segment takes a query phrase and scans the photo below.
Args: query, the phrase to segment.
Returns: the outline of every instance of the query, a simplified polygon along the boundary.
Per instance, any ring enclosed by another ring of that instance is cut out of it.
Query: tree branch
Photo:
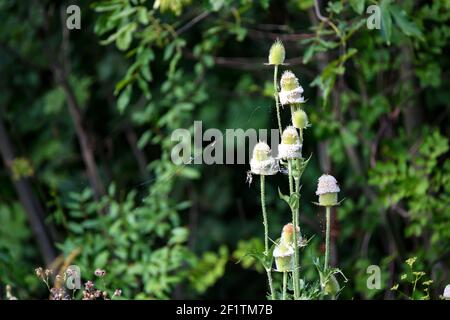
[[[45,221],[46,217],[45,213],[38,199],[35,194],[28,178],[15,179],[11,177],[11,179],[18,195],[21,203],[24,208],[32,230],[37,242],[37,244],[47,266],[50,265],[57,255],[54,247],[50,229],[51,227],[46,225]],[[11,165],[15,158],[11,141],[4,125],[2,118],[0,114],[0,150],[5,166],[11,174]]]

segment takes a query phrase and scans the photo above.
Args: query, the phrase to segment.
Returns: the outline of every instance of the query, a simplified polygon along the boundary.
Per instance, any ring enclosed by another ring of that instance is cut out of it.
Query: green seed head
[[[282,243],[280,243],[280,244],[276,246],[274,250],[273,255],[275,259],[276,267],[277,271],[281,272],[285,272],[292,271],[294,266],[294,252],[291,246],[286,246]]]
[[[269,56],[269,64],[274,65],[279,65],[284,63],[285,57],[285,50],[283,45],[281,41],[280,40],[276,40],[273,44],[270,49]]]
[[[296,76],[290,71],[285,71],[282,76],[280,81],[281,89],[284,91],[290,91],[298,88],[299,86],[299,82]]]
[[[293,270],[294,261],[293,256],[294,255],[288,255],[290,256],[285,256],[275,257],[276,267],[277,267],[277,271],[282,272],[288,272]]]
[[[282,143],[290,145],[299,144],[299,136],[297,131],[294,127],[290,126],[283,131],[282,136]]]
[[[319,195],[319,204],[323,206],[333,206],[337,205],[338,195],[337,193],[327,193]]]
[[[308,117],[305,111],[301,109],[300,109],[292,113],[292,122],[295,128],[302,129],[306,129],[309,123],[308,121]]]
[[[340,286],[335,276],[333,275],[331,275],[328,279],[327,283],[325,285],[324,290],[323,290],[325,295],[335,296],[335,295],[339,293],[340,289]]]
[[[260,142],[256,144],[253,150],[253,158],[258,161],[264,161],[268,159],[269,159],[271,151],[269,146],[265,143],[264,142]]]

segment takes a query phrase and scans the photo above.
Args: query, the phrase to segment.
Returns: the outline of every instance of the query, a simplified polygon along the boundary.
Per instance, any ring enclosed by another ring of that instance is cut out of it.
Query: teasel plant
[[[314,204],[325,208],[326,219],[325,242],[325,254],[323,268],[320,264],[318,260],[314,261],[320,277],[320,283],[322,296],[326,296],[332,299],[336,298],[342,289],[339,284],[335,275],[340,274],[344,279],[346,283],[347,279],[340,269],[330,267],[330,256],[331,226],[331,208],[338,205],[344,200],[338,201],[338,194],[340,191],[336,178],[328,174],[323,174],[318,180],[316,194],[319,198],[317,203]]]
[[[272,274],[271,270],[272,266],[272,255],[269,246],[269,235],[268,222],[265,199],[265,176],[275,175],[279,170],[279,163],[271,154],[271,148],[264,142],[260,142],[255,145],[250,163],[251,169],[251,173],[260,176],[261,205],[262,211],[264,230],[264,251],[262,259],[265,270],[266,270],[270,292],[271,299],[275,300],[275,293],[273,285]]]
[[[339,205],[337,195],[340,190],[335,178],[329,175],[324,175],[320,178],[316,194],[320,197],[317,204],[326,208],[326,227],[325,238],[326,246],[323,267],[317,258],[313,261],[318,271],[320,280],[309,286],[300,277],[300,249],[306,246],[309,241],[301,232],[299,220],[301,178],[310,158],[305,158],[302,153],[304,138],[304,130],[310,126],[307,114],[303,107],[306,101],[303,95],[304,90],[298,79],[292,71],[286,70],[278,81],[279,66],[285,65],[285,50],[281,41],[277,40],[271,47],[269,53],[269,60],[266,64],[274,67],[274,97],[278,128],[281,136],[281,140],[276,157],[272,156],[272,151],[267,143],[262,141],[256,144],[253,150],[248,179],[252,181],[252,175],[258,175],[260,182],[262,218],[264,229],[264,253],[250,253],[262,263],[267,275],[269,292],[269,298],[287,300],[290,296],[295,300],[317,298],[336,298],[341,289],[334,274],[343,273],[338,269],[329,267],[330,247],[330,223],[331,207]],[[291,222],[283,227],[280,238],[274,241],[269,238],[269,217],[265,200],[265,178],[279,172],[287,172],[289,189],[289,194],[284,194],[278,189],[280,198],[288,204],[291,212]],[[281,295],[276,292],[272,272],[282,273]],[[283,129],[281,121],[281,112],[286,110],[290,113],[291,123]],[[288,294],[288,289],[293,290],[293,295]],[[272,268],[275,261],[275,269]]]

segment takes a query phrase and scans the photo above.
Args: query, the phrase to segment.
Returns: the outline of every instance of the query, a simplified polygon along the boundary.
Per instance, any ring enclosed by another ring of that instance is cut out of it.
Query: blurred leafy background
[[[332,264],[339,266],[349,279],[341,296],[348,299],[395,298],[395,292],[389,290],[406,270],[405,259],[417,257],[416,265],[433,281],[430,294],[436,299],[449,281],[450,209],[449,111],[450,91],[450,1],[414,1],[212,0],[196,1],[184,0],[26,1],[0,0],[0,143],[3,162],[0,172],[0,296],[4,296],[4,284],[10,284],[18,298],[46,297],[45,289],[33,274],[34,267],[45,264],[56,269],[72,264],[80,265],[84,281],[91,278],[96,267],[108,271],[104,280],[109,287],[122,289],[125,298],[265,298],[264,270],[245,254],[263,246],[257,186],[245,184],[247,165],[200,165],[176,166],[170,161],[171,133],[176,128],[192,128],[194,120],[203,120],[203,128],[276,128],[271,69],[263,65],[272,42],[280,38],[286,47],[288,67],[299,76],[308,100],[306,106],[313,127],[306,131],[304,151],[313,157],[304,175],[300,224],[306,235],[315,237],[301,256],[303,276],[309,279],[316,277],[312,259],[323,251],[324,213],[312,205],[316,182],[323,171],[333,173],[341,184],[344,204],[336,210],[332,224]],[[267,199],[270,210],[271,236],[275,238],[290,216],[288,207],[277,199],[277,188],[286,178],[278,175],[269,182]],[[368,265],[379,265],[382,271],[382,289],[370,290],[366,287]],[[69,4],[77,4],[81,9],[81,30],[68,30],[65,26]],[[368,29],[366,8],[372,4],[381,7],[381,29]],[[284,124],[290,119],[285,111]]]

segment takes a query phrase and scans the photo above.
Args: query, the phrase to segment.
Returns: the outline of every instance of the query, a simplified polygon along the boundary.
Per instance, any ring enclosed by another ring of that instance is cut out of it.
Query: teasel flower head
[[[278,158],[283,159],[297,159],[302,157],[301,152],[302,154],[302,146],[297,130],[292,126],[288,126],[283,132],[281,142],[278,147]]]
[[[282,75],[280,82],[282,92],[283,91],[288,91],[296,89],[300,87],[301,87],[297,78],[295,75],[292,71],[286,70]]]
[[[6,285],[6,299],[9,300],[18,300],[17,297],[15,297],[12,293],[12,289],[10,285]]]
[[[282,230],[280,243],[281,243],[286,246],[289,246],[293,247],[294,245],[294,227],[292,223],[289,223],[284,226]],[[301,242],[300,235],[300,229],[297,225],[297,241],[300,245]]]
[[[450,284],[446,285],[445,290],[444,288],[443,298],[447,300],[450,300]]]
[[[334,206],[338,204],[338,192],[341,192],[336,179],[332,176],[327,174],[323,174],[318,180],[318,185],[316,193],[319,197],[319,205],[326,206]]]
[[[292,113],[292,122],[294,127],[298,129],[306,129],[309,125],[308,117],[306,113],[303,109],[298,109]]]
[[[272,45],[270,49],[269,54],[268,61],[269,59],[269,65],[280,65],[284,63],[285,57],[285,49],[282,43],[278,38]]]
[[[277,159],[271,156],[271,150],[269,146],[264,142],[259,142],[254,146],[252,158],[250,162],[251,172],[257,175],[275,175],[279,169],[279,165]]]
[[[273,256],[275,260],[276,267],[276,271],[282,272],[286,272],[291,271],[294,269],[294,249],[290,246],[286,246],[283,242],[279,242],[281,243],[277,245],[276,246],[273,252]]]
[[[281,89],[279,93],[279,97],[281,105],[295,104],[304,103],[304,98],[302,95],[303,91],[304,91],[297,78],[291,71],[285,71],[282,76],[280,81]]]
[[[323,288],[323,293],[328,296],[336,296],[339,292],[341,289],[339,283],[336,278],[334,274],[331,274],[327,280],[326,283],[322,283],[321,281],[322,290]]]

